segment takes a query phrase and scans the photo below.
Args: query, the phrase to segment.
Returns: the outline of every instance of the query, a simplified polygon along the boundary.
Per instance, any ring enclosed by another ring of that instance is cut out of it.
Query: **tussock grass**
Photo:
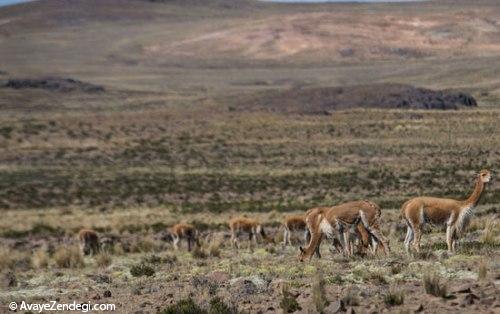
[[[318,267],[314,277],[312,287],[312,295],[313,303],[316,309],[319,313],[323,313],[324,309],[330,304],[329,300],[327,299],[325,287],[326,283],[321,270]]]
[[[80,268],[84,266],[84,260],[79,247],[75,245],[69,246],[61,246],[57,248],[54,254],[53,258],[57,266],[61,268]]]
[[[46,251],[41,249],[39,249],[33,252],[32,259],[31,259],[33,267],[36,269],[44,269],[48,267],[49,266],[50,258]]]
[[[391,287],[388,293],[384,295],[384,303],[390,306],[394,306],[401,305],[404,303],[404,292],[394,287]]]
[[[99,254],[95,255],[95,257],[94,258],[97,266],[102,268],[107,267],[112,264],[113,259],[111,255],[107,252],[100,252]]]
[[[424,274],[423,279],[424,288],[426,293],[437,297],[446,298],[448,297],[448,292],[447,285],[439,275],[435,272],[431,272]]]

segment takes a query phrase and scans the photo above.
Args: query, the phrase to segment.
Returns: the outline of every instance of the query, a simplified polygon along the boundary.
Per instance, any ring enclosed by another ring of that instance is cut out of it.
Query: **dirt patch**
[[[104,92],[104,87],[99,85],[92,84],[84,82],[70,78],[48,77],[42,78],[21,78],[9,79],[0,83],[0,87],[6,88],[19,89],[41,89],[50,91],[61,92],[70,92],[77,91],[89,93],[93,93]]]
[[[334,110],[357,108],[376,108],[429,109],[454,110],[464,107],[476,107],[477,103],[473,96],[464,92],[419,88],[408,85],[394,84],[373,84],[356,86],[340,87],[305,88],[294,88],[286,90],[276,90],[263,92],[250,96],[240,102],[239,106],[229,109],[244,111],[265,111],[283,113],[318,114],[326,114]]]

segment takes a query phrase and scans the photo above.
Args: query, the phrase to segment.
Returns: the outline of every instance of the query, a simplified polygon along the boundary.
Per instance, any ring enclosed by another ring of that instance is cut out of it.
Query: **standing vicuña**
[[[387,241],[380,231],[380,227],[381,211],[379,206],[369,201],[354,201],[331,207],[323,207],[310,210],[310,212],[316,211],[317,214],[311,223],[306,220],[311,233],[311,239],[308,246],[304,249],[300,247],[301,252],[299,259],[302,261],[307,258],[311,258],[313,253],[317,250],[321,242],[323,235],[332,240],[337,237],[342,245],[344,252],[348,255],[352,254],[352,249],[350,239],[350,234],[353,233],[358,224],[362,223],[370,235],[376,242],[381,243],[386,254],[389,252]]]
[[[489,182],[491,178],[491,173],[487,170],[481,170],[477,177],[474,190],[467,200],[458,200],[430,197],[419,197],[411,199],[404,203],[401,209],[401,215],[404,219],[407,225],[407,233],[404,244],[408,252],[410,248],[410,243],[412,243],[416,251],[419,251],[423,226],[428,222],[435,225],[442,225],[446,224],[447,228],[446,233],[446,240],[449,253],[454,252],[456,247],[458,236],[466,227],[469,223],[474,208],[479,201],[484,188],[485,183]]]
[[[177,250],[179,249],[179,243],[181,239],[185,238],[187,243],[188,251],[191,251],[192,244],[199,246],[198,232],[193,225],[189,224],[182,223],[178,223],[171,227],[170,230],[171,236],[172,234],[174,248]]]
[[[275,242],[271,238],[267,236],[263,227],[257,220],[244,217],[238,217],[230,220],[229,224],[231,232],[231,242],[232,246],[238,247],[238,237],[242,232],[246,232],[249,236],[249,240],[254,242],[254,244],[257,244],[257,235],[259,235],[265,240],[269,243]]]
[[[93,255],[98,253],[100,249],[99,237],[97,233],[95,231],[88,229],[83,229],[79,231],[78,236],[80,248],[83,254],[83,255],[87,255],[91,254]]]
[[[307,242],[309,234],[306,224],[304,215],[290,215],[285,218],[282,224],[284,229],[284,238],[283,243],[286,247],[286,245],[292,245],[291,240],[291,236],[293,231],[304,231],[304,241]]]

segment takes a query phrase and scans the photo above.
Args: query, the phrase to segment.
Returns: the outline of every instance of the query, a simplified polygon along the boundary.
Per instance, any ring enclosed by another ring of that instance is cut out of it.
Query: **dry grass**
[[[113,259],[112,258],[111,254],[110,254],[107,252],[100,252],[100,253],[94,256],[95,261],[97,265],[97,266],[102,268],[107,267],[110,265],[111,265]]]
[[[50,262],[50,258],[46,251],[42,249],[38,249],[33,253],[32,260],[32,264],[35,269],[44,269],[48,267]]]
[[[0,247],[0,270],[19,267],[24,268],[29,268],[30,262],[30,256],[26,252],[22,252],[18,250],[14,250],[7,247]]]
[[[324,279],[323,274],[318,268],[315,274],[312,285],[312,301],[318,313],[323,313],[324,309],[328,306],[330,302],[327,298],[325,288],[326,283]]]
[[[75,245],[69,246],[61,246],[57,248],[54,254],[53,258],[57,266],[61,268],[80,268],[84,266],[84,260],[79,247]]]
[[[481,259],[481,260],[478,265],[478,279],[480,280],[484,280],[488,277],[487,276],[489,265],[488,261],[485,259]]]
[[[430,272],[425,273],[423,279],[424,288],[427,294],[429,294],[437,297],[446,298],[448,297],[448,291],[446,283],[444,283],[442,278],[435,272],[430,271]]]

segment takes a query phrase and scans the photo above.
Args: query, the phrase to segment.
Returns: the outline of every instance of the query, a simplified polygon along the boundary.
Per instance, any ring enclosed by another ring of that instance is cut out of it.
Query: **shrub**
[[[195,246],[191,253],[191,255],[195,258],[199,259],[203,259],[207,258],[207,253],[199,246]]]
[[[282,298],[279,304],[284,313],[292,313],[302,309],[301,308],[297,301],[295,297],[290,293],[287,285],[283,285],[282,290]]]
[[[209,309],[208,314],[234,314],[238,313],[237,309],[226,304],[222,299],[218,297],[215,297],[211,299],[209,303],[210,305]]]
[[[442,280],[438,274],[434,273],[429,273],[424,275],[423,280],[424,288],[427,294],[428,294],[439,297],[446,298],[447,296],[447,288],[446,284],[442,282]]]
[[[131,267],[130,272],[132,276],[137,277],[143,276],[147,276],[149,277],[154,275],[156,273],[155,272],[154,268],[144,263],[140,263],[142,264],[135,265]]]
[[[495,236],[496,224],[497,224],[495,220],[491,220],[486,223],[485,227],[481,236],[481,242],[485,244],[495,244]]]
[[[209,255],[213,257],[220,257],[221,253],[221,242],[219,241],[212,241],[208,247]]]
[[[130,252],[135,253],[147,253],[153,251],[155,247],[154,241],[151,239],[146,237],[146,238],[139,239],[134,242],[131,246],[130,248]]]
[[[61,246],[55,250],[54,257],[53,257],[55,261],[57,266],[61,268],[75,268],[84,267],[84,262],[83,257],[78,246]]]
[[[479,280],[483,280],[486,279],[488,270],[488,264],[486,260],[484,259],[482,259],[479,264],[478,267],[478,278]]]
[[[112,257],[109,253],[105,252],[101,252],[95,256],[95,260],[97,265],[100,267],[105,267],[109,266],[112,262]]]
[[[315,305],[316,309],[319,313],[323,313],[324,309],[329,305],[329,302],[326,297],[325,285],[325,281],[322,273],[318,270],[315,275],[312,287],[312,292],[313,302]]]
[[[385,304],[391,306],[402,305],[404,302],[404,293],[401,291],[399,291],[395,290],[397,289],[391,288],[388,293],[384,295],[384,300]]]
[[[41,249],[37,250],[33,253],[31,261],[34,268],[39,269],[47,268],[49,264],[49,257],[45,250]]]
[[[360,303],[358,295],[354,289],[350,288],[342,299],[345,305],[352,306],[358,306]]]
[[[182,299],[180,300],[175,304],[169,306],[161,312],[159,313],[162,314],[206,314],[207,312],[198,306],[192,299],[193,298],[188,298],[186,299]]]
[[[5,247],[1,247],[0,250],[0,270],[6,269],[9,268],[13,268],[17,266],[28,266],[29,269],[30,259],[28,258],[30,257],[25,254]]]

